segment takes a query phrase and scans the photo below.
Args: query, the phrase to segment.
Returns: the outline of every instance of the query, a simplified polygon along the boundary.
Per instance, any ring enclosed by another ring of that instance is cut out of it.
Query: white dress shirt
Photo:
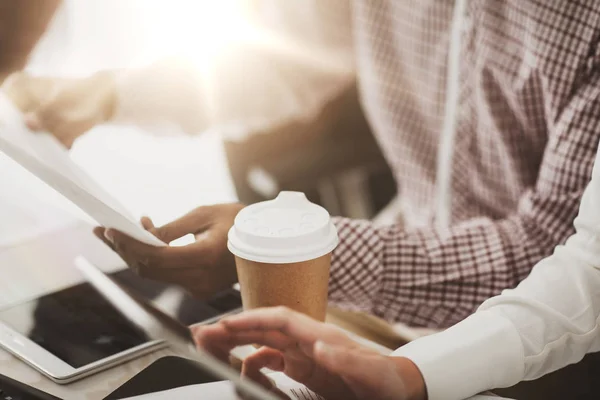
[[[397,350],[394,355],[407,357],[417,364],[424,377],[430,400],[447,399],[461,399],[488,389],[511,386],[522,380],[532,380],[579,361],[588,353],[600,351],[600,152],[596,158],[592,179],[583,196],[578,216],[574,222],[576,233],[570,237],[564,246],[558,246],[552,255],[538,263],[529,276],[516,287],[486,301],[474,315],[443,332],[417,340]]]

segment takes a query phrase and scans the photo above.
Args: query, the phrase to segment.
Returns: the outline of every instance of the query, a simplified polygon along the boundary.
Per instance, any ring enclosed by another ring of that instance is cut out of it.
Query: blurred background
[[[104,125],[78,140],[71,153],[73,159],[119,200],[136,216],[149,215],[160,225],[199,205],[239,200],[249,203],[272,197],[282,188],[305,191],[311,200],[321,203],[333,214],[370,219],[394,197],[395,186],[391,175],[358,105],[357,92],[354,86],[329,102],[322,111],[309,120],[294,122],[266,131],[254,132],[241,126],[241,140],[223,141],[218,129],[194,136],[179,135],[176,131],[158,132],[165,135],[146,135],[138,128]],[[66,77],[85,76],[98,70],[137,67],[170,56],[191,58],[198,65],[226,46],[229,37],[244,28],[244,24],[261,11],[254,1],[118,0],[87,1],[65,0],[49,30],[36,49],[27,68],[31,73]],[[4,156],[0,154],[0,183],[4,189],[0,201],[0,217],[4,221],[30,219],[28,234],[36,233],[32,227],[41,219],[61,225],[79,217],[78,212],[57,195]],[[39,229],[48,229],[50,224],[44,223]],[[14,241],[20,236],[11,232]]]

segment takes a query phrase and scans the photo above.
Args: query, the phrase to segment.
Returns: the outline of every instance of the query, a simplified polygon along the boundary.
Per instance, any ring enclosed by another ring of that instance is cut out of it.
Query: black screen
[[[143,332],[129,322],[88,283],[83,283],[4,310],[0,312],[0,320],[76,369],[77,368],[132,348],[147,342],[148,338]],[[234,290],[223,292],[208,301],[202,301],[195,299],[176,287],[140,278],[127,269],[110,275],[120,284],[149,300],[166,313],[177,319],[183,324],[188,325],[208,319],[240,307],[241,301],[239,294]]]

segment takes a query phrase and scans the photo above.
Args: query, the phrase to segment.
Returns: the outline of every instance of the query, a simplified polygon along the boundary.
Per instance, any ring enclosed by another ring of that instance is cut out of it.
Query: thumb
[[[143,216],[140,221],[144,229],[152,232],[152,230],[155,230],[155,227],[153,222],[149,217],[145,216]]]
[[[209,205],[204,207],[200,207],[181,217],[160,227],[156,228],[154,234],[164,242],[169,243],[188,234],[196,234],[206,229],[210,224],[212,220],[212,209]]]
[[[290,399],[283,392],[278,389],[274,381],[260,371],[263,368],[267,368],[278,371],[283,371],[285,365],[284,360],[284,355],[278,350],[266,347],[264,347],[249,356],[243,361],[242,370],[242,377],[249,378],[252,380],[278,396],[283,399]]]
[[[140,222],[143,228],[158,238],[164,241],[164,239],[159,236],[159,233],[153,222],[149,217],[145,216],[143,216],[140,220]]]
[[[267,347],[263,347],[246,357],[243,361],[242,375],[247,376],[253,379],[257,380],[258,374],[263,375],[260,371],[263,368],[268,368],[275,371],[283,371],[285,365],[284,356],[281,351]]]
[[[24,121],[26,125],[30,130],[35,131],[39,131],[43,130],[42,122],[37,113],[33,112],[28,112],[24,117]]]

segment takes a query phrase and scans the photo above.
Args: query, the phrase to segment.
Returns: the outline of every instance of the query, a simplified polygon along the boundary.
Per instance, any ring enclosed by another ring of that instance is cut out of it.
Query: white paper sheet
[[[138,396],[128,399],[129,400],[160,400],[183,399],[200,399],[223,400],[239,400],[232,383],[226,381],[187,386],[165,391]],[[308,389],[303,385],[289,378],[285,374],[278,372],[267,374],[276,384],[279,389],[286,394],[293,400],[325,400]]]
[[[65,149],[50,135],[31,132],[24,124],[20,113],[10,102],[3,93],[0,93],[0,108],[2,115],[0,131],[0,150],[38,178],[68,199],[101,225],[119,230],[140,241],[157,246],[165,246],[163,242],[147,231],[134,219],[130,216],[126,209],[115,199],[94,182],[87,174],[71,161]]]
[[[193,385],[178,388],[129,398],[124,400],[161,400],[184,399],[200,399],[223,400],[239,400],[240,398],[236,395],[235,390],[232,384],[226,381],[221,381],[212,383]],[[308,389],[303,385],[289,378],[281,372],[276,372],[267,375],[276,383],[278,388],[293,400],[325,400],[324,398],[316,394]],[[466,400],[503,400],[503,398],[497,397],[479,395]]]
[[[44,235],[60,231],[76,225],[79,221],[68,213],[58,208],[45,205],[38,199],[27,194],[19,193],[3,193],[0,197],[0,249],[5,248],[9,248],[34,239]]]

